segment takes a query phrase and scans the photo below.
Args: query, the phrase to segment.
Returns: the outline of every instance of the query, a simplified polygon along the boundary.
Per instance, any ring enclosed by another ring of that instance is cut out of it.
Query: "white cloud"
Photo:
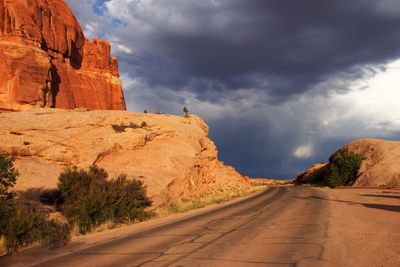
[[[299,159],[305,159],[309,158],[314,155],[314,150],[313,145],[309,144],[305,144],[307,145],[303,145],[296,148],[293,153],[293,156]]]
[[[132,49],[125,45],[117,43],[112,43],[112,46],[116,46],[114,47],[121,52],[129,54],[132,54]]]
[[[331,128],[337,125],[343,129],[343,125],[347,124],[350,128],[356,122],[362,127],[358,129],[356,128],[352,131],[358,131],[358,134],[367,133],[373,131],[400,131],[400,125],[400,59],[387,65],[385,71],[381,71],[371,78],[361,81],[354,82],[352,86],[352,90],[345,94],[334,94],[330,96],[327,102],[325,102],[325,107],[321,107],[320,116],[321,123],[327,127]]]
[[[91,40],[97,37],[96,33],[96,29],[98,25],[98,24],[94,22],[88,22],[85,26],[83,30],[86,38],[89,38],[87,39]]]

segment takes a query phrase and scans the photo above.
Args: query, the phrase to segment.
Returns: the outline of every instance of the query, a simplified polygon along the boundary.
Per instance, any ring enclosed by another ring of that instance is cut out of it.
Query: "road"
[[[343,215],[334,210],[343,204],[343,210],[349,209],[350,214],[365,214],[371,208],[349,200],[334,199],[331,194],[333,190],[308,187],[282,187],[270,189],[253,197],[217,208],[210,211],[187,218],[158,226],[80,250],[65,254],[54,251],[32,257],[24,256],[24,252],[18,255],[1,259],[0,266],[25,266],[31,264],[38,266],[189,266],[396,266],[400,261],[400,237],[398,233],[391,234],[400,225],[398,220],[388,224],[388,231],[373,229],[381,232],[377,240],[368,236],[369,243],[375,244],[377,249],[385,247],[384,241],[391,237],[388,247],[382,258],[375,263],[368,258],[374,258],[358,247],[354,235],[342,231],[340,227],[361,222],[341,220]],[[399,219],[395,204],[393,210],[372,210],[388,216],[392,219]],[[376,227],[373,223],[367,225],[366,233]],[[395,196],[389,201],[398,201]],[[353,257],[353,253],[361,256]],[[359,251],[350,251],[355,248]]]

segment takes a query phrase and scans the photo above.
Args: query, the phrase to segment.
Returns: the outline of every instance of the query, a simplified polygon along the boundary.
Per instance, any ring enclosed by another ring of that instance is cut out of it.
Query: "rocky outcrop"
[[[365,157],[358,172],[356,181],[354,182],[353,186],[384,187],[391,188],[400,187],[400,166],[399,162],[400,156],[400,141],[391,141],[376,139],[360,139],[351,142],[345,145],[336,152],[330,157],[330,162],[326,164],[318,164],[314,165],[304,173],[298,176],[295,181],[298,183],[312,183],[319,180],[327,174],[330,165],[335,155],[340,152],[349,152],[361,154]]]
[[[92,42],[86,39],[78,22],[63,0],[0,0],[0,109],[7,110],[21,110],[33,107],[53,107],[69,109],[78,108],[126,110],[121,82],[119,78],[117,58],[110,57],[110,45],[107,41],[96,39]]]
[[[243,177],[231,167],[226,166],[217,158],[218,152],[215,145],[208,137],[208,127],[198,116],[182,117],[167,115],[143,114],[120,111],[80,111],[52,109],[34,109],[21,112],[7,113],[0,113],[0,154],[16,155],[16,166],[20,173],[16,188],[22,190],[41,187],[52,188],[56,187],[59,174],[67,165],[75,165],[84,169],[94,164],[107,170],[111,177],[125,172],[129,177],[143,180],[147,186],[148,193],[158,205],[182,199],[210,194],[236,192],[249,188],[248,178]],[[127,125],[125,132],[116,132],[111,125]]]
[[[400,141],[391,141],[376,139],[359,139],[345,145],[341,150],[361,154],[366,158],[362,163],[354,186],[373,186],[396,187],[400,187],[400,166],[399,162],[400,156]]]
[[[294,179],[294,183],[297,184],[304,184],[302,183],[314,184],[318,183],[323,182],[328,173],[328,164],[326,163],[318,163],[314,164],[308,169],[304,172],[300,174]]]

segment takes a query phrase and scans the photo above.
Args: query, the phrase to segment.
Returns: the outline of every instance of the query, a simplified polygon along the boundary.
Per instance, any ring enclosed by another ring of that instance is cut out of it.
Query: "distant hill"
[[[336,152],[330,157],[329,163],[321,163],[313,165],[306,171],[296,177],[295,182],[299,184],[304,183],[317,183],[322,181],[326,176],[332,163],[332,159],[337,153],[344,152],[349,152],[361,154],[365,157],[357,174],[355,182],[351,185],[356,186],[373,186],[393,188],[394,187],[400,187],[400,141],[391,141],[376,139],[360,139],[351,142],[345,145]]]

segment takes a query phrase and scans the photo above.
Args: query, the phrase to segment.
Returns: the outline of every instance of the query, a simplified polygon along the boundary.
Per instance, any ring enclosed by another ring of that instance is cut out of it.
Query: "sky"
[[[210,127],[210,136],[217,146],[221,160],[237,169],[240,173],[253,177],[291,178],[316,162],[326,162],[329,156],[344,144],[354,139],[366,137],[400,140],[400,0],[337,0],[331,1],[309,0],[129,0],[66,0],[81,24],[87,38],[101,37],[111,41],[113,55],[118,56],[121,78],[127,105],[129,111],[143,112],[144,109],[182,115],[182,107],[186,105],[191,113],[201,116]]]

